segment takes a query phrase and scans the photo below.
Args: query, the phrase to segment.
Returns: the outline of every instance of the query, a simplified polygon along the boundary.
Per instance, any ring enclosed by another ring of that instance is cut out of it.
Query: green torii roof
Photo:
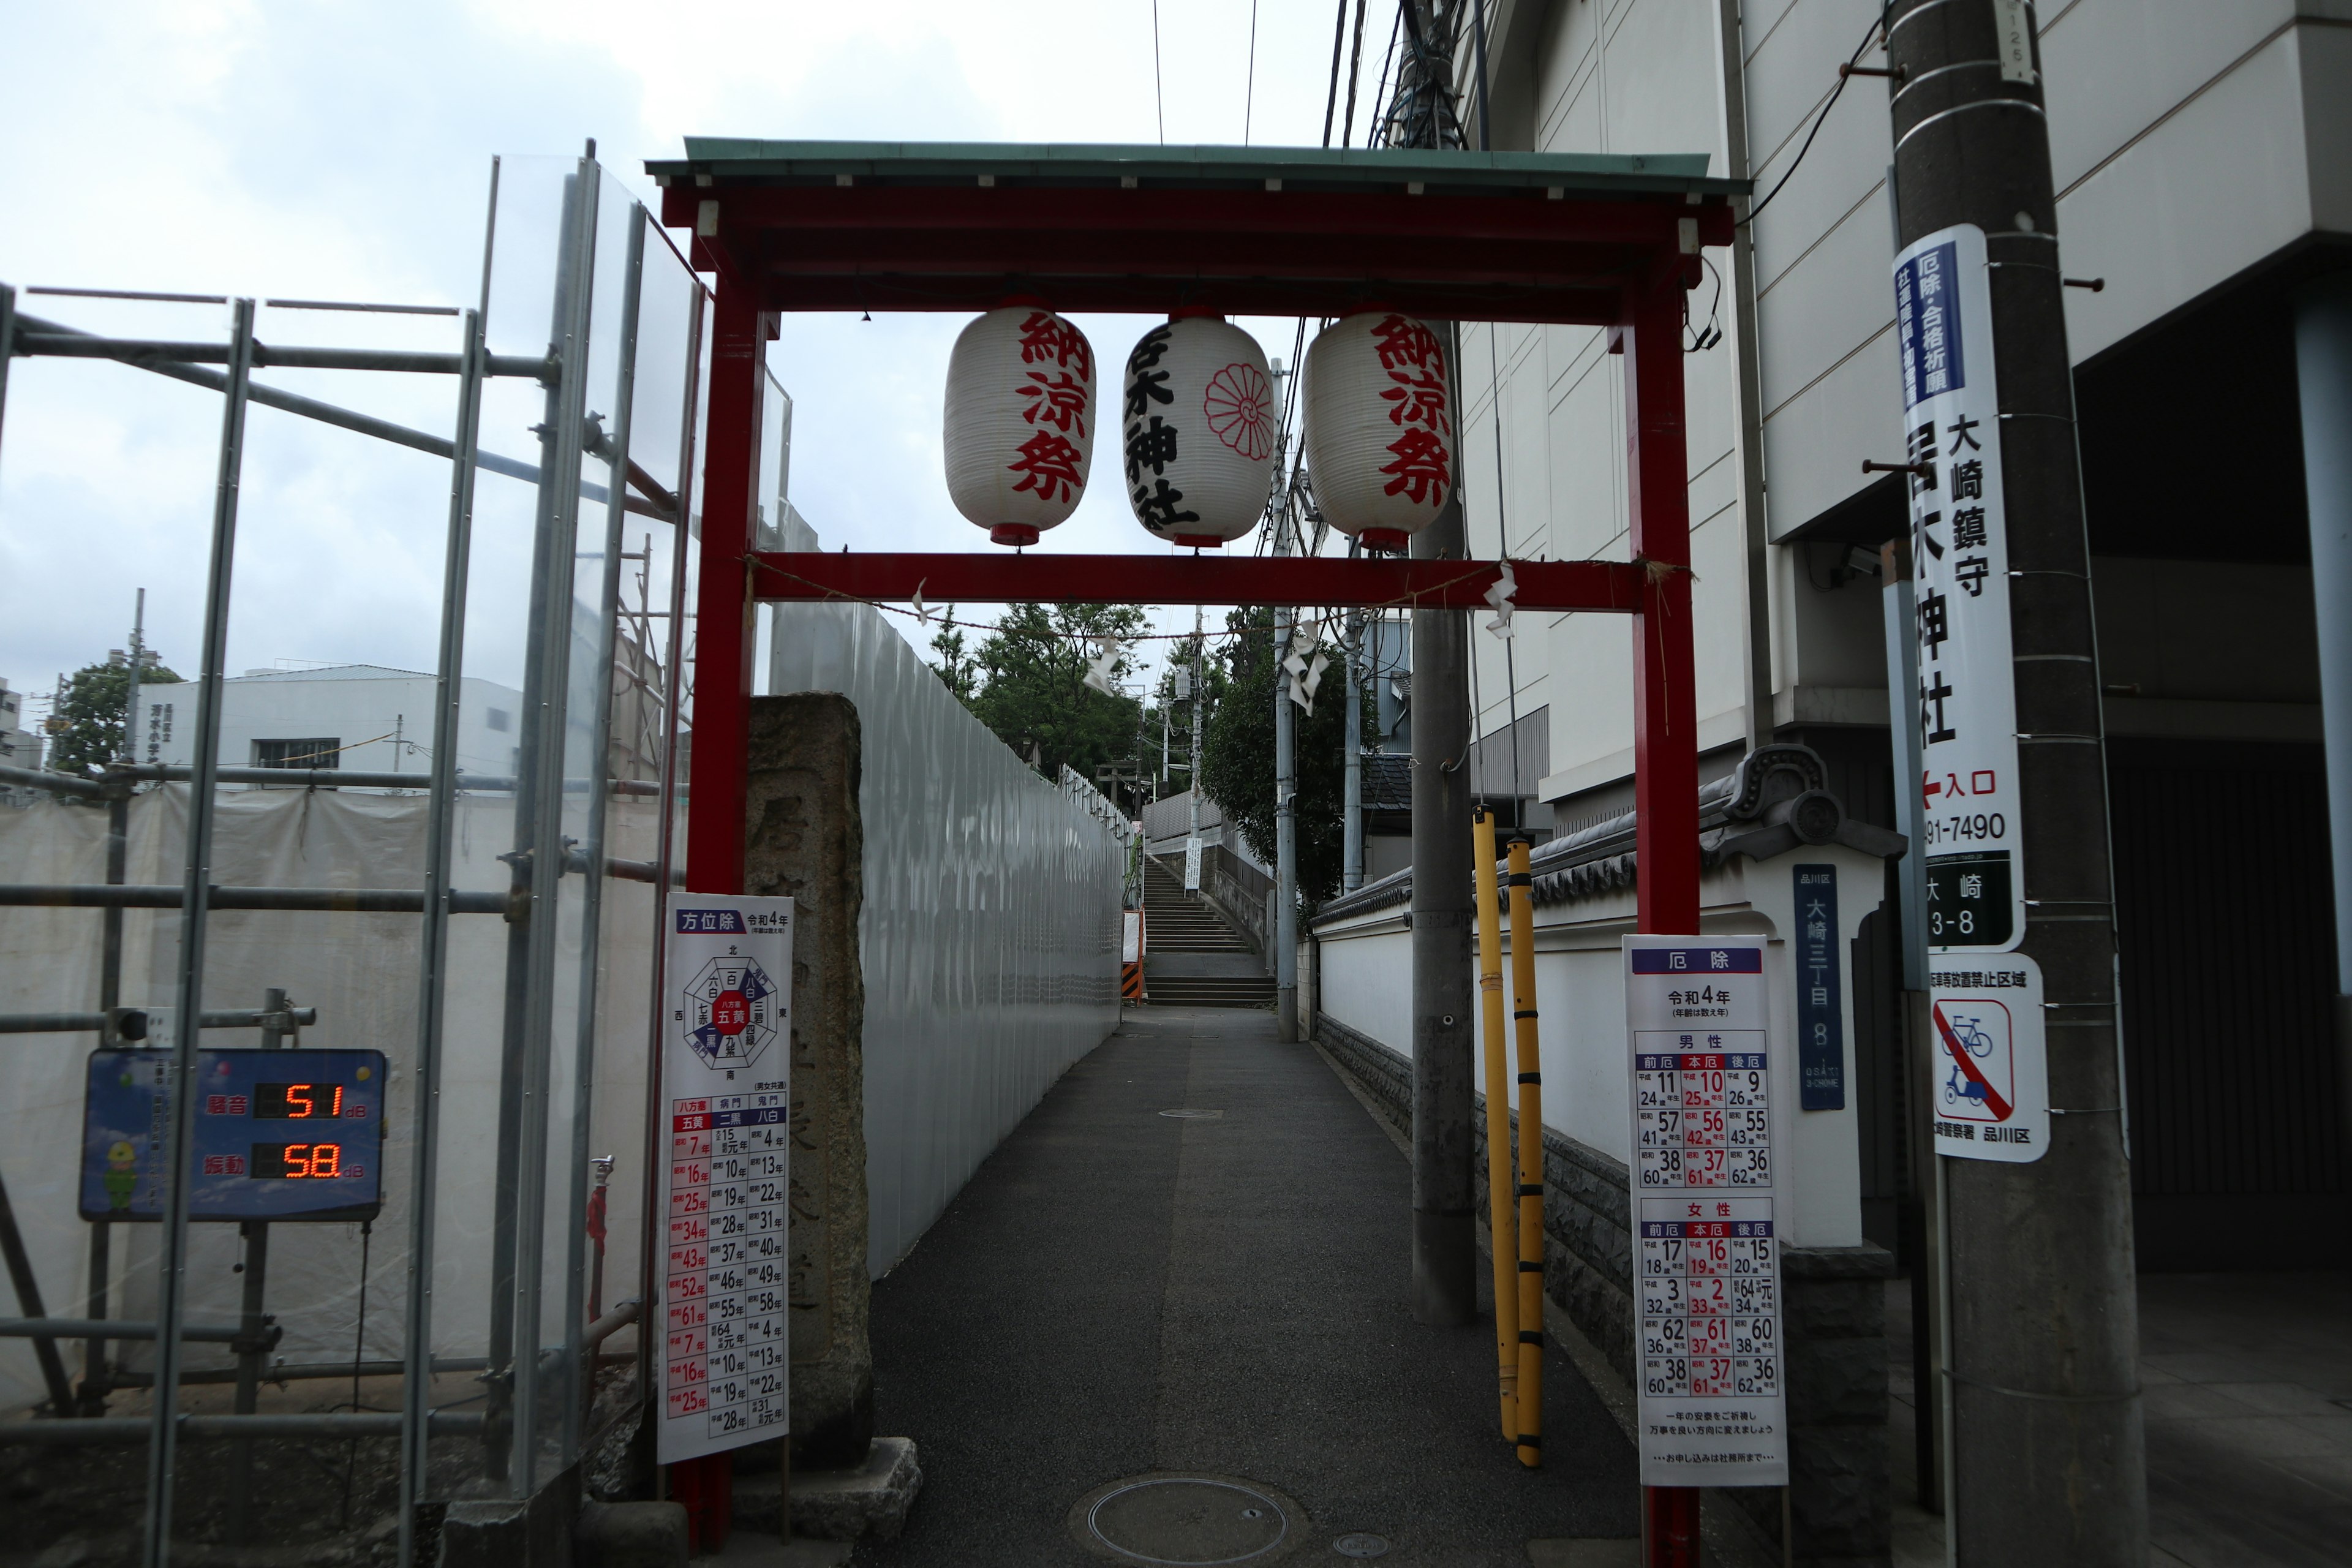
[[[1668,195],[1724,197],[1748,193],[1751,182],[1707,177],[1708,153],[1621,154],[1239,146],[788,141],[688,136],[684,159],[647,161],[646,169],[662,183],[837,184],[844,174],[862,183],[923,184],[977,183],[984,175],[1003,185],[1112,185],[1132,181],[1139,188],[1264,188],[1274,180],[1284,189],[1347,191],[1418,184],[1432,193],[1486,194],[1538,189],[1600,197]]]

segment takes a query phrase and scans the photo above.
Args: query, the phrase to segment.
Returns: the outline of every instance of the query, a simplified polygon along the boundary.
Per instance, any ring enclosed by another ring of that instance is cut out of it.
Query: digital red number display
[[[252,1114],[256,1119],[277,1119],[340,1118],[343,1113],[344,1088],[340,1085],[257,1082],[253,1089]]]
[[[303,1143],[253,1143],[247,1171],[248,1177],[256,1179],[306,1179],[335,1178],[343,1175],[341,1144],[331,1142]]]

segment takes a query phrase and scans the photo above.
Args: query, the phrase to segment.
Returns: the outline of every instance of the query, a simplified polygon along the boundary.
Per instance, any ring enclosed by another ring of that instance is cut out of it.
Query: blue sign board
[[[1837,961],[1837,874],[1834,866],[1814,864],[1793,867],[1796,930],[1790,943],[1793,953],[1801,1109],[1808,1110],[1843,1110],[1845,1106],[1840,967]]]
[[[221,1049],[197,1052],[194,1137],[184,1165],[192,1221],[372,1219],[381,1209],[386,1065],[383,1053],[358,1049]],[[97,1050],[89,1058],[79,1208],[84,1219],[152,1220],[163,1217],[167,1198],[163,1152],[173,1121],[173,1053],[149,1049]]]

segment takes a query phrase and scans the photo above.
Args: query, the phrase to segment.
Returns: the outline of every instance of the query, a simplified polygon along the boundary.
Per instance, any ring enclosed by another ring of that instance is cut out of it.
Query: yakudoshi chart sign
[[[1901,252],[1895,264],[1896,325],[1903,381],[1918,659],[1927,946],[1937,952],[2003,952],[2015,948],[2025,933],[2017,732],[2000,438],[1984,232],[1971,224],[1927,234]]]
[[[1624,940],[1632,1079],[1631,1200],[1634,1226],[1640,1477],[1644,1486],[1780,1486],[1788,1480],[1778,1184],[1790,1076],[1777,1075],[1769,1037],[1769,1006],[1761,940],[1627,935]]]
[[[676,894],[669,899],[662,1080],[669,1138],[664,1243],[662,1405],[657,1459],[669,1464],[785,1434],[789,1417],[788,1202],[790,989],[793,903],[791,899]]]

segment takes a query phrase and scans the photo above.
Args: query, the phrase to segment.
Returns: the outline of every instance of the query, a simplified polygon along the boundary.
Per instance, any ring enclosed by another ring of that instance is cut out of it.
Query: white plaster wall
[[[1792,868],[1799,864],[1833,864],[1839,870],[1839,960],[1847,1102],[1843,1110],[1789,1112],[1790,1145],[1783,1153],[1790,1240],[1806,1247],[1855,1246],[1862,1242],[1859,1112],[1851,944],[1863,921],[1880,903],[1881,863],[1873,857],[1835,847],[1806,849],[1758,864],[1738,858],[1703,880],[1703,935],[1760,934],[1768,939],[1767,965],[1771,987],[1773,1092],[1797,1106],[1795,1000],[1789,935],[1794,929]],[[1628,890],[1537,910],[1535,946],[1545,1125],[1630,1164],[1630,1089],[1621,939],[1636,926],[1633,893]],[[1400,908],[1318,927],[1323,1013],[1411,1058],[1411,933]],[[1507,1072],[1507,1095],[1517,1105],[1515,1056]]]
[[[2080,363],[2315,231],[2352,229],[2352,0],[2043,0],[2039,7],[2065,271],[2107,279],[2104,292],[2067,291],[2070,347]],[[1892,458],[1901,446],[1892,325],[1888,84],[1858,78],[1838,97],[1799,168],[1754,226],[1766,527],[1784,534],[1863,488],[1862,459]],[[1508,327],[1465,332],[1463,439],[1472,548],[1565,558],[1626,558],[1622,368],[1593,329]],[[1538,151],[1707,152],[1722,172],[1726,147],[1717,8],[1707,0],[1517,0],[1494,6],[1499,134]],[[1735,740],[1746,654],[1733,343],[1685,357],[1702,742]],[[1527,617],[1516,647],[1518,712],[1552,708],[1547,795],[1608,782],[1629,768],[1632,734],[1628,628],[1611,616]],[[1878,0],[1748,0],[1740,20],[1750,164],[1762,191],[1779,186],[1849,57],[1879,16]],[[1795,688],[1884,689],[1883,637],[1874,594],[1815,589],[1800,552],[1776,552],[1769,566],[1774,682],[1785,713],[1801,710]],[[1499,646],[1480,638],[1478,727],[1489,733],[1507,721],[1510,703]]]

